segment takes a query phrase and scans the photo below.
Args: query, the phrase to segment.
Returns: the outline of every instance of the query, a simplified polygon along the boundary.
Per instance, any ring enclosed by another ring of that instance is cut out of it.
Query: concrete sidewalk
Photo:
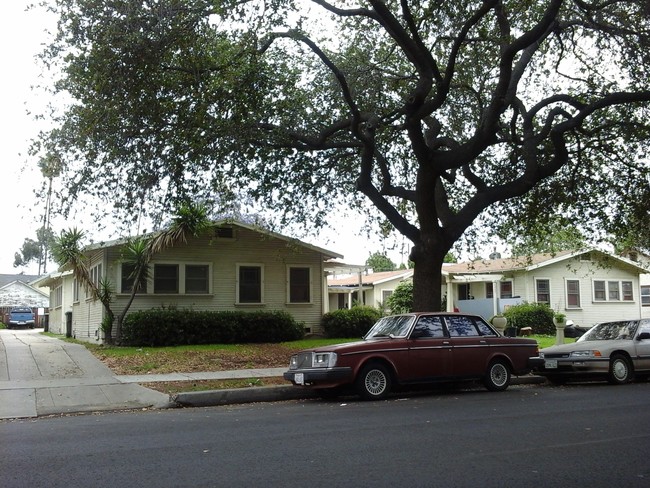
[[[161,408],[170,406],[169,396],[134,383],[122,382],[102,363],[95,358],[84,346],[67,342],[40,334],[41,330],[14,330],[0,330],[0,419],[33,417],[54,414],[152,407]]]
[[[117,376],[82,345],[67,342],[40,334],[42,329],[29,330],[0,330],[0,419],[24,418],[55,414],[146,408],[193,407],[215,406],[242,403],[278,401],[316,397],[313,391],[290,385],[231,389],[179,393],[173,397],[141,386],[142,383],[281,377],[286,368],[255,369],[211,372],[132,375]],[[512,384],[544,383],[545,379],[538,376],[529,375],[521,377],[513,377]]]

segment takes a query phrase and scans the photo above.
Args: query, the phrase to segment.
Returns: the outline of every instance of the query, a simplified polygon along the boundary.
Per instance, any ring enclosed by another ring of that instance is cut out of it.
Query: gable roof
[[[0,288],[1,288],[11,283],[16,282],[20,282],[26,284],[30,284],[35,280],[39,278],[39,275],[27,275],[22,273],[20,274],[0,274]]]
[[[401,270],[363,274],[361,276],[361,281],[362,285],[377,285],[389,281],[400,279],[407,279],[413,277],[413,269],[408,269],[404,270]],[[359,286],[359,275],[353,275],[353,276],[337,279],[328,279],[328,286],[336,286],[340,287],[351,286]]]
[[[296,245],[323,254],[327,259],[338,258],[343,258],[343,255],[307,243],[260,227],[258,226],[228,219],[213,221],[214,227],[227,226],[235,226],[284,241],[289,245]],[[86,250],[94,250],[121,246],[127,243],[129,238],[121,238],[114,240],[92,244],[86,247]],[[147,233],[146,236],[154,236],[157,232]]]
[[[495,259],[491,260],[478,260],[470,262],[460,263],[446,265],[442,270],[448,274],[477,274],[481,273],[485,274],[511,272],[520,271],[530,271],[547,266],[578,257],[585,254],[595,253],[599,255],[602,261],[611,260],[617,263],[621,266],[630,268],[641,273],[646,273],[647,270],[635,262],[623,257],[610,254],[601,250],[595,249],[585,249],[577,251],[562,251],[555,253],[543,253],[516,257]]]

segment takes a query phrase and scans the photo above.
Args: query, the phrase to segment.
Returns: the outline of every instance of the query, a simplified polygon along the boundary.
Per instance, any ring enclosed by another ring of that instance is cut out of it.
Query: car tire
[[[504,360],[498,359],[493,361],[492,361],[488,367],[487,373],[484,380],[484,384],[489,391],[503,391],[507,389],[509,385],[511,377],[510,369]]]
[[[609,383],[616,385],[625,384],[629,382],[633,379],[633,368],[628,358],[621,354],[616,354],[611,356],[608,378]]]
[[[392,383],[392,378],[389,369],[385,366],[379,363],[370,363],[363,367],[356,380],[356,389],[358,393],[363,399],[370,400],[380,400],[386,398],[391,391]]]

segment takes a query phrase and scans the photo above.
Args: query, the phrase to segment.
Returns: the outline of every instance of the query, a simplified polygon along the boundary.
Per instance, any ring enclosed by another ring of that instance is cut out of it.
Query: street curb
[[[270,402],[316,398],[319,397],[314,390],[288,385],[290,386],[273,386],[215,390],[179,393],[171,397],[171,407],[203,407],[262,402]],[[545,377],[530,375],[512,378],[510,385],[541,384],[546,381]]]

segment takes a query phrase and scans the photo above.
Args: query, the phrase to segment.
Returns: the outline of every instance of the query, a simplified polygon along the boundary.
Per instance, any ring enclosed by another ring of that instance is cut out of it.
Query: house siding
[[[244,228],[235,227],[235,239],[223,239],[210,236],[188,239],[187,243],[180,243],[156,255],[151,263],[152,269],[155,264],[207,264],[211,270],[210,294],[189,294],[177,293],[153,294],[153,272],[148,282],[146,294],[138,294],[129,309],[128,313],[154,308],[173,307],[185,309],[210,311],[243,310],[287,311],[298,321],[304,323],[307,332],[316,333],[321,332],[320,322],[324,308],[325,285],[323,263],[325,256],[318,251]],[[91,341],[103,339],[99,330],[104,314],[101,302],[85,298],[73,305],[73,332],[78,339]],[[98,250],[91,255],[91,267],[101,263],[106,277],[116,290],[112,307],[117,317],[129,301],[129,294],[121,293],[121,251],[117,246]],[[255,264],[263,267],[263,302],[259,304],[240,304],[236,302],[238,264]],[[310,302],[302,304],[289,303],[288,291],[289,269],[291,265],[309,268],[311,281]]]
[[[556,262],[542,263],[526,270],[506,271],[496,271],[495,273],[503,277],[502,281],[512,281],[513,302],[522,301],[538,303],[536,283],[540,280],[549,280],[549,307],[558,312],[564,313],[568,320],[572,320],[578,325],[590,326],[603,321],[641,318],[647,307],[641,307],[639,270],[619,260],[609,258],[603,253],[593,252],[590,259],[581,259],[581,256],[568,257]],[[595,280],[602,281],[631,282],[633,297],[631,301],[617,300],[598,301],[594,299],[593,284]],[[570,280],[578,281],[579,285],[580,307],[567,306],[566,283]],[[485,282],[471,282],[471,293],[474,299],[485,299]],[[454,283],[454,297],[458,296],[458,283]],[[498,285],[495,292],[500,299]],[[457,271],[456,275],[465,274]]]

